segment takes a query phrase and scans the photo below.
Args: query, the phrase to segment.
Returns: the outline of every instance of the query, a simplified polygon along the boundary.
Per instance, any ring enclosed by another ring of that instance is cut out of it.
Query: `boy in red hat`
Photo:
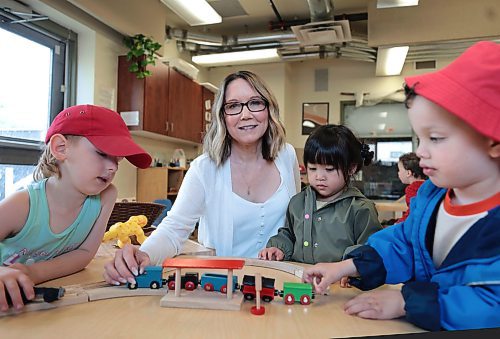
[[[410,122],[420,141],[417,151],[424,173],[431,179],[424,183],[411,203],[411,213],[405,221],[372,235],[366,245],[349,253],[347,260],[331,264],[321,263],[305,270],[303,280],[314,284],[317,291],[322,292],[332,283],[342,279],[341,285],[348,283],[363,290],[372,289],[384,284],[404,283],[401,290],[380,290],[359,295],[345,304],[345,312],[365,318],[388,319],[404,316],[409,321],[427,330],[491,328],[500,326],[500,139],[500,46],[492,42],[480,42],[473,45],[447,67],[437,72],[406,78],[407,101]]]
[[[45,141],[47,145],[34,172],[35,182],[29,185],[27,190],[17,192],[0,202],[0,213],[2,220],[0,231],[0,311],[6,311],[9,307],[7,300],[10,296],[12,306],[16,309],[23,308],[22,291],[28,300],[34,297],[33,285],[48,280],[74,273],[84,268],[95,255],[102,238],[117,196],[117,190],[111,183],[118,168],[119,161],[124,157],[137,167],[146,168],[151,164],[151,157],[133,141],[124,122],[118,113],[103,107],[88,105],[81,105],[68,108],[59,113],[49,128]]]

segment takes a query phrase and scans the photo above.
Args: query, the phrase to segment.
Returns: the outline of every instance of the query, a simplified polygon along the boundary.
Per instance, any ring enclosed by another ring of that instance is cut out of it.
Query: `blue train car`
[[[143,273],[135,278],[137,284],[128,283],[128,288],[131,289],[144,288],[159,289],[164,285],[164,281],[162,277],[163,267],[159,266],[146,266]]]
[[[203,273],[201,279],[201,285],[204,290],[209,291],[219,291],[222,293],[227,293],[227,275],[222,274],[208,273]],[[238,277],[233,275],[233,282],[232,291],[234,292],[238,287],[237,281]]]

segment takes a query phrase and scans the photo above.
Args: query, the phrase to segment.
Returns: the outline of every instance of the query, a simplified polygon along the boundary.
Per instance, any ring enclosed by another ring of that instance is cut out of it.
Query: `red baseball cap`
[[[137,167],[142,168],[147,168],[151,163],[152,159],[149,154],[134,142],[125,123],[119,114],[112,110],[103,107],[91,105],[77,105],[65,109],[58,114],[49,128],[44,143],[48,143],[51,137],[55,134],[76,135],[85,137],[97,148],[101,151],[111,156],[124,157],[131,163]]]
[[[481,41],[471,46],[447,67],[435,72],[405,78],[406,83],[409,87],[413,87],[415,92],[442,107],[451,113],[457,116],[480,133],[496,141],[500,141],[500,45],[489,41]]]

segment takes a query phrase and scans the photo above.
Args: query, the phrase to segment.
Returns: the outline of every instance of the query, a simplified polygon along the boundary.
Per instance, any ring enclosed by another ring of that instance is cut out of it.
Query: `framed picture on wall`
[[[302,108],[302,135],[308,135],[319,126],[327,124],[329,120],[329,103],[303,103]]]

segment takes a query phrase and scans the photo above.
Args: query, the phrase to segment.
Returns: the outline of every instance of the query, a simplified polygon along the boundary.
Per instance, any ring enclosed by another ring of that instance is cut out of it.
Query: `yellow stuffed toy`
[[[119,248],[123,248],[125,244],[130,244],[131,242],[130,236],[135,235],[138,242],[142,244],[147,237],[144,234],[143,228],[147,223],[147,217],[143,215],[131,216],[128,221],[124,222],[118,222],[111,226],[107,232],[105,233],[102,241],[104,242],[112,240],[117,239],[117,244],[116,244]]]

